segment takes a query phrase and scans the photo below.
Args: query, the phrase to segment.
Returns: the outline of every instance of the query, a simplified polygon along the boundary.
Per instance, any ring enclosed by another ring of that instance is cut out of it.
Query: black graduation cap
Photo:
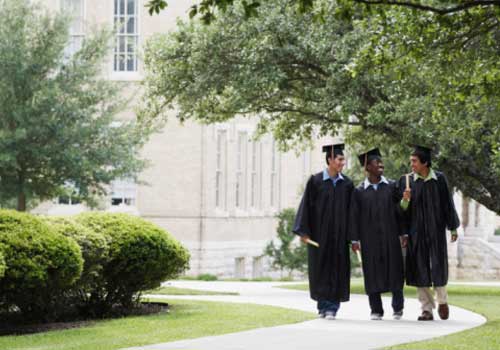
[[[358,158],[362,167],[364,167],[374,159],[381,158],[382,155],[381,154],[378,148],[374,148],[374,149],[368,151],[368,152],[358,155]]]
[[[338,155],[343,155],[344,146],[346,146],[342,143],[340,144],[338,144],[326,145],[322,147],[322,151],[331,154],[333,153],[333,158],[334,157]]]
[[[423,155],[428,159],[430,160],[431,158],[432,149],[428,147],[419,145],[414,145],[414,153],[418,153]]]

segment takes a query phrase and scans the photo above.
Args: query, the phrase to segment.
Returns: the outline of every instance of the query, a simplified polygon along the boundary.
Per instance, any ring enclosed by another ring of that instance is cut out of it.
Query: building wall
[[[500,279],[500,240],[494,234],[495,229],[500,226],[498,221],[499,217],[493,212],[476,202],[470,199],[465,198],[459,194],[455,194],[454,198],[457,211],[461,220],[461,226],[459,230],[459,242],[448,244],[450,278],[455,279],[478,280],[496,280]]]
[[[190,121],[181,126],[175,117],[175,111],[171,111],[167,125],[150,139],[142,152],[151,164],[140,176],[141,183],[135,187],[135,203],[130,206],[111,206],[107,202],[105,210],[131,212],[152,221],[169,231],[189,249],[192,255],[190,274],[210,273],[223,277],[260,277],[271,274],[268,260],[262,257],[264,247],[275,235],[276,223],[275,214],[284,208],[297,206],[307,177],[325,167],[320,145],[332,140],[318,139],[311,148],[300,154],[277,152],[271,136],[267,135],[254,143],[251,139],[257,120],[238,118],[227,123],[212,125],[201,125]],[[494,228],[499,225],[497,216],[472,202],[463,204],[460,196],[456,195],[457,207],[460,213],[467,207],[469,212],[466,226],[461,228],[462,238],[458,244],[449,244],[450,272],[451,277],[477,276],[491,278],[496,275],[490,269],[483,275],[474,273],[485,261],[477,251],[482,243],[492,239]],[[140,48],[153,34],[167,32],[175,29],[177,17],[186,18],[191,1],[170,1],[168,9],[151,17],[144,7],[146,0],[140,0],[138,6],[138,40]],[[137,72],[114,72],[112,51],[103,67],[103,77],[122,83],[124,97],[130,101],[129,106],[116,119],[131,120],[135,118],[134,107],[140,102],[143,68],[140,49]],[[113,28],[114,0],[85,0],[83,11],[83,32],[88,36],[98,27]],[[71,206],[43,203],[35,212],[54,214],[70,214],[88,210],[82,205]],[[55,11],[60,8],[63,0],[38,0]],[[487,255],[492,259],[491,266],[496,266],[495,244]],[[218,136],[222,131],[226,136],[222,150],[218,144]],[[248,140],[239,144],[240,133],[247,133]],[[252,173],[256,190],[252,191]],[[218,176],[222,184],[217,186]],[[257,151],[253,158],[254,146]],[[237,193],[237,184],[241,190]]]
[[[265,245],[274,237],[276,226],[275,213],[286,207],[296,207],[304,180],[311,171],[311,161],[305,169],[302,156],[291,153],[281,154],[269,134],[257,141],[251,140],[258,120],[240,118],[218,125],[201,125],[190,121],[182,125],[175,118],[176,111],[171,111],[166,126],[151,138],[144,148],[142,154],[151,164],[140,176],[141,184],[137,185],[135,203],[131,206],[111,206],[107,202],[106,211],[124,211],[140,215],[166,229],[183,243],[192,254],[190,274],[210,273],[226,277],[259,277],[268,272],[268,261],[262,256]],[[150,16],[144,8],[145,1],[139,1],[139,42],[142,46],[154,33],[165,33],[175,28],[177,16],[186,18],[190,2],[173,2],[160,15]],[[134,108],[140,101],[143,67],[140,59],[137,72],[113,72],[113,57],[111,53],[103,68],[103,75],[108,79],[120,82],[123,88],[123,96],[131,102],[127,108],[117,116],[117,120],[131,120],[135,119]],[[89,35],[96,27],[113,28],[114,0],[86,0],[83,5],[85,35]],[[52,203],[44,203],[35,211],[52,214],[70,214],[87,210],[83,205],[56,205]],[[217,134],[222,131],[227,134],[224,144],[223,185],[217,186],[217,172],[221,168],[216,161],[221,154]],[[45,4],[55,11],[60,8],[63,0],[44,0]],[[246,139],[240,144],[239,136],[246,132]],[[217,200],[217,193],[222,197]]]

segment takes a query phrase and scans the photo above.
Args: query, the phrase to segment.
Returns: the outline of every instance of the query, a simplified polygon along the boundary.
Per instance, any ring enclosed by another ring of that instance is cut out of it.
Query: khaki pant
[[[418,287],[417,290],[418,298],[421,304],[422,311],[427,311],[432,312],[432,309],[436,308],[435,297],[434,299],[434,294],[436,294],[437,304],[447,304],[448,294],[447,296],[447,291],[445,286],[441,287],[435,287],[432,289],[428,287]]]

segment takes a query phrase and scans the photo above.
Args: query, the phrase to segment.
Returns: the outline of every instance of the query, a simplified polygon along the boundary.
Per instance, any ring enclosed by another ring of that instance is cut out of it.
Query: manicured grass
[[[351,282],[351,293],[356,294],[365,294],[363,282],[361,279],[352,279]],[[296,283],[298,284],[293,284],[279,285],[275,287],[277,288],[281,288],[294,290],[305,291],[309,291],[309,287],[308,283]]]
[[[239,295],[239,293],[233,292],[223,292],[211,291],[199,290],[184,288],[180,288],[168,286],[164,286],[166,287],[162,287],[152,290],[146,291],[144,294],[172,295]]]
[[[404,349],[413,350],[433,349],[446,350],[485,350],[500,349],[500,287],[489,287],[452,284],[447,287],[451,304],[464,308],[483,315],[488,319],[487,323],[479,327],[446,336],[435,338],[430,340],[399,345],[387,348],[388,349],[400,350]],[[361,280],[353,280],[351,283],[351,293],[360,294],[364,294],[364,288]],[[279,286],[283,288],[308,291],[308,283],[300,283],[302,284],[287,285]],[[414,287],[405,287],[405,295],[412,296],[416,296],[416,291]]]
[[[179,300],[175,300],[170,303],[171,308],[169,313],[137,317],[132,317],[110,320],[98,321],[86,327],[76,329],[57,331],[21,336],[0,336],[0,349],[13,350],[107,350],[194,338],[237,332],[262,327],[301,322],[316,318],[315,314],[275,307],[245,304],[222,303]]]
[[[471,295],[450,295],[452,304],[472,311],[481,314],[487,318],[487,323],[479,327],[457,333],[420,342],[398,345],[386,349],[410,349],[417,350],[428,349],[451,350],[487,350],[500,349],[500,288],[496,288],[497,296],[469,294]],[[489,293],[495,293],[492,289]]]
[[[448,294],[451,296],[460,296],[458,295],[467,296],[500,296],[500,288],[496,287],[478,286],[455,284],[447,285]],[[350,288],[352,294],[365,294],[365,291],[362,279],[352,279],[351,282],[351,290]],[[295,284],[281,285],[275,287],[296,290],[308,291],[309,287],[307,283],[299,283]],[[404,288],[405,295],[412,296],[416,296],[416,287],[406,286]]]
[[[250,278],[218,278],[217,276],[208,274],[205,274],[197,276],[181,276],[178,280],[183,281],[181,280],[190,281],[208,281],[213,282],[217,281],[224,282],[287,282],[294,281],[294,279],[289,277],[275,278],[268,277]]]

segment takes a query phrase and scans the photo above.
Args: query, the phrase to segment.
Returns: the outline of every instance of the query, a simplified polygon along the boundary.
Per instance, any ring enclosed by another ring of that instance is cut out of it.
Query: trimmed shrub
[[[54,231],[71,238],[80,246],[84,262],[83,266],[83,270],[79,279],[68,294],[70,298],[69,302],[75,303],[81,308],[90,302],[91,295],[96,286],[100,284],[103,278],[103,270],[108,261],[109,253],[109,245],[107,239],[102,233],[98,233],[68,217],[60,217],[48,216],[44,218],[46,222]]]
[[[3,307],[17,306],[27,318],[48,320],[52,318],[57,307],[59,297],[74,284],[82,272],[83,262],[80,249],[74,240],[52,231],[41,219],[32,215],[9,210],[0,210],[0,243],[2,247],[6,268],[0,284],[0,294],[3,300]]]
[[[85,213],[77,216],[76,221],[92,230],[105,236],[109,245],[109,258],[103,269],[103,278],[101,284],[94,289],[93,294],[94,300],[99,302],[99,310],[103,312],[109,311],[112,306],[118,304],[125,307],[133,306],[141,291],[157,288],[163,280],[177,277],[189,267],[189,253],[182,245],[163,229],[141,218],[125,214],[93,213]]]
[[[198,280],[209,281],[214,281],[218,280],[218,277],[216,275],[210,274],[199,274],[197,278]]]

